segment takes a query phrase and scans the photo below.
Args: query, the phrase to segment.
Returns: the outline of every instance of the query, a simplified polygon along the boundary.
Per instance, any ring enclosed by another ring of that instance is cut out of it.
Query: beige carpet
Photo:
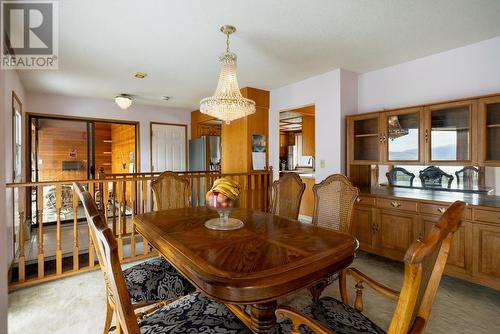
[[[9,297],[9,333],[15,334],[76,333],[101,333],[105,314],[103,294],[104,289],[102,275],[99,270],[24,289],[11,293]],[[500,292],[444,276],[426,333],[500,333]],[[366,254],[360,253],[354,264],[358,268],[391,287],[399,289],[402,281],[402,264]],[[383,328],[387,328],[394,308],[394,303],[375,294],[367,288],[365,292],[365,313]],[[309,301],[309,295],[305,290],[288,297],[283,301],[298,307],[305,306]],[[337,284],[326,290],[325,295],[338,296]],[[353,286],[351,281],[348,286]]]

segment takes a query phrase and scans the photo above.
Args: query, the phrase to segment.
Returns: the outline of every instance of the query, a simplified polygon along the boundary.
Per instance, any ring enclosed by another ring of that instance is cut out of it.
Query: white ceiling
[[[234,24],[238,30],[232,37],[231,49],[238,55],[238,75],[240,87],[249,86],[265,89],[272,89],[338,68],[342,68],[361,73],[473,43],[500,35],[500,0],[494,0],[287,0],[254,0],[250,1],[202,0],[151,1],[127,0],[60,0],[60,69],[53,71],[20,71],[22,81],[28,91],[47,92],[88,97],[111,98],[120,92],[138,95],[138,102],[195,110],[201,98],[213,94],[218,76],[218,55],[225,50],[225,38],[218,30],[222,24]],[[149,73],[145,80],[134,79],[132,75],[136,70]],[[173,96],[170,101],[161,101],[161,95]]]

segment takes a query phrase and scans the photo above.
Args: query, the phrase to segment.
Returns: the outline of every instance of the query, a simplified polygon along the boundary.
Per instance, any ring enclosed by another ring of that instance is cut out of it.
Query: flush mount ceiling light
[[[131,106],[133,101],[131,96],[126,94],[121,94],[115,97],[115,103],[123,110],[125,110]]]
[[[226,36],[226,52],[219,57],[221,67],[218,84],[214,96],[205,98],[200,101],[200,112],[214,117],[223,121],[228,124],[232,121],[249,115],[255,113],[255,102],[242,96],[239,87],[237,80],[236,67],[237,55],[229,51],[229,36],[237,30],[234,26],[224,25],[220,29]]]
[[[134,77],[140,79],[144,79],[147,75],[147,73],[138,71],[139,72],[135,72],[134,75]]]

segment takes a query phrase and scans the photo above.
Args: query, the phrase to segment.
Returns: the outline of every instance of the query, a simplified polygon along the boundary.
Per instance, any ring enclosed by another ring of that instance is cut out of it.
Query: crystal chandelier
[[[237,58],[236,54],[229,51],[229,36],[236,31],[235,27],[228,25],[223,25],[220,29],[226,36],[226,52],[219,57],[221,67],[218,84],[214,95],[210,97],[205,98],[200,101],[200,112],[211,116],[221,120],[228,124],[232,121],[249,115],[255,113],[255,102],[242,96],[238,85],[236,71],[236,62]]]

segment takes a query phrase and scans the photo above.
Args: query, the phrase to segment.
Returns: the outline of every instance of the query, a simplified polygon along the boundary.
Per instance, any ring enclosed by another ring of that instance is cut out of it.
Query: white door
[[[151,129],[152,161],[152,171],[156,172],[171,171],[187,171],[186,160],[186,143],[187,127],[183,125],[172,125],[152,123]]]

